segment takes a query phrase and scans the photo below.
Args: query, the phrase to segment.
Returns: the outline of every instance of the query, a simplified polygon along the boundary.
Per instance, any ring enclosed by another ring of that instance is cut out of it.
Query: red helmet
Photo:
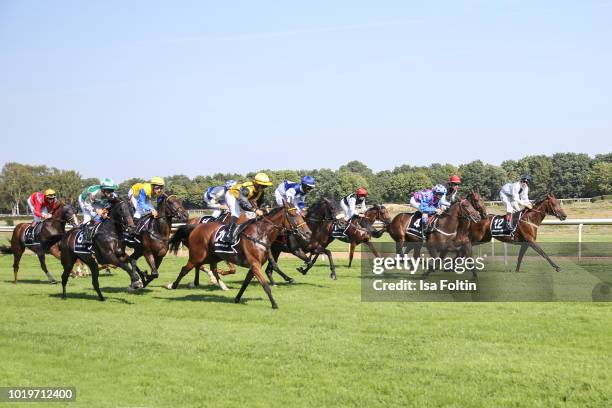
[[[359,187],[356,192],[357,196],[364,196],[364,197],[368,195],[368,194],[367,190],[363,187]]]
[[[457,184],[461,183],[461,181],[460,177],[456,175],[452,175],[450,178],[450,183],[457,183]]]

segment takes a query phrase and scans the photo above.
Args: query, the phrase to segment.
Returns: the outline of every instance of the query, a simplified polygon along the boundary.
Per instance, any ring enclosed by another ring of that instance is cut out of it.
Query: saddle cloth
[[[511,236],[515,231],[521,218],[522,212],[518,211],[512,214],[512,220],[513,228],[510,230],[506,228],[506,222],[504,216],[496,215],[492,218],[490,225],[490,229],[492,236]]]

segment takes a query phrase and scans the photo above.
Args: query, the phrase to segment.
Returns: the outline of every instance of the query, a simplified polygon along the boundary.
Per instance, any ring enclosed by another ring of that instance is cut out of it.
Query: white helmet
[[[438,184],[433,187],[433,192],[436,194],[443,194],[443,195],[447,193],[447,190],[443,185],[439,184]]]

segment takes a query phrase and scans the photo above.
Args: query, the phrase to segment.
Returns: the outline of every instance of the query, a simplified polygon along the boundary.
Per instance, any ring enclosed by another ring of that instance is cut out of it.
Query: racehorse
[[[220,280],[217,270],[217,263],[224,260],[250,268],[240,289],[234,301],[238,303],[243,293],[255,275],[268,296],[273,308],[277,308],[278,306],[272,295],[270,287],[262,274],[261,267],[269,258],[270,245],[282,231],[288,230],[304,235],[304,239],[309,239],[311,232],[308,226],[300,214],[294,209],[285,204],[281,207],[271,210],[268,214],[246,223],[238,231],[240,239],[234,246],[236,253],[223,253],[215,251],[215,237],[223,224],[216,222],[201,224],[196,227],[189,236],[189,259],[173,283],[165,286],[169,289],[176,289],[182,278],[193,268],[197,269],[204,264],[209,264],[216,279]],[[171,244],[171,249],[176,252],[179,244]]]
[[[561,271],[560,267],[554,263],[551,259],[536,242],[538,229],[546,215],[552,215],[562,221],[568,217],[552,193],[547,193],[543,198],[536,201],[531,209],[525,208],[521,212],[517,227],[512,234],[508,236],[495,236],[494,238],[500,241],[520,245],[516,268],[515,272],[519,272],[523,257],[528,248],[530,247],[546,260],[557,272]],[[469,228],[470,242],[476,244],[490,242],[492,238],[491,229],[491,223],[494,216],[489,215],[481,221],[476,223],[471,223]],[[471,246],[469,250],[471,253]]]
[[[46,267],[45,254],[48,253],[59,259],[60,257],[60,250],[58,245],[55,245],[59,239],[50,240],[51,237],[57,237],[64,233],[67,222],[74,227],[78,226],[78,221],[76,217],[74,208],[70,204],[58,203],[58,205],[52,213],[50,218],[44,220],[34,228],[39,231],[35,239],[38,239],[38,243],[26,246],[30,249],[37,255],[42,269],[46,275],[50,283],[57,283]],[[14,258],[13,268],[14,272],[14,284],[18,283],[18,275],[20,260],[26,248],[25,239],[25,231],[32,223],[20,223],[15,226],[11,239],[11,243],[10,247],[4,246],[0,247],[0,252],[7,254],[12,253]]]
[[[189,219],[186,225],[179,226],[173,235],[170,239],[169,243],[171,246],[176,245],[177,249],[180,244],[188,248],[189,244],[189,237],[191,233],[199,224],[212,222],[214,221],[219,222],[225,225],[229,223],[230,217],[230,212],[224,211],[217,217],[209,216],[197,217]],[[218,273],[223,276],[233,274],[237,271],[235,265],[230,262],[225,262],[228,266],[229,270],[222,270],[218,269]],[[200,269],[197,268],[192,286],[197,288],[200,284]],[[243,211],[237,221],[237,224],[241,224],[249,220],[245,212]],[[214,282],[215,278],[210,271],[207,271],[211,280],[214,283],[218,283],[221,288],[227,289],[222,282]]]
[[[128,243],[127,245],[133,247],[134,251],[129,257],[132,269],[138,273],[145,287],[153,280],[159,276],[158,271],[162,261],[168,250],[173,218],[183,218],[186,212],[177,196],[164,193],[159,197],[158,204],[159,209],[157,217],[150,220],[148,226],[141,231],[137,233],[137,244],[132,244]],[[137,261],[143,254],[152,271],[150,275],[145,271],[140,271],[137,265]]]
[[[450,206],[447,210],[433,220],[431,224],[431,231],[426,240],[426,246],[431,257],[443,259],[449,251],[457,251],[456,245],[457,229],[462,221],[466,222],[469,220],[473,222],[477,222],[481,220],[480,214],[472,205],[470,201],[465,198],[461,198]],[[424,274],[425,277],[434,270],[433,265],[430,265],[428,269]],[[475,270],[473,272],[475,276]]]
[[[408,227],[411,220],[415,213],[400,213],[393,218],[387,229],[387,230],[396,243],[396,254],[403,255],[414,249],[413,258],[419,258],[423,242],[422,236],[418,236],[408,233]],[[474,190],[467,194],[466,199],[471,203],[473,208],[478,211],[482,218],[486,216],[486,210],[484,202],[479,193]],[[470,221],[465,218],[461,218],[457,232],[457,246],[465,244],[464,237],[465,233],[463,229]],[[406,251],[408,245],[410,248]]]
[[[472,257],[471,242],[469,231],[472,221],[467,218],[461,218],[457,231],[457,235],[455,241],[455,247],[458,249],[457,256],[468,257]],[[472,190],[467,194],[466,198],[478,212],[480,215],[482,221],[487,217],[487,212],[483,198],[476,190]]]
[[[126,271],[131,279],[130,289],[134,290],[142,287],[143,285],[139,277],[132,269],[129,264],[129,256],[125,253],[122,237],[126,229],[133,232],[135,226],[130,209],[125,201],[115,200],[111,205],[108,218],[102,220],[92,238],[92,246],[93,252],[75,252],[75,246],[80,230],[76,228],[64,235],[60,243],[62,264],[64,268],[62,276],[62,298],[66,299],[66,286],[69,274],[75,262],[79,259],[88,266],[91,272],[92,284],[101,301],[105,300],[100,290],[98,281],[99,271],[98,265],[114,265]]]
[[[382,205],[376,204],[365,212],[363,217],[357,218],[355,220],[359,226],[368,230],[373,238],[380,238],[387,229],[391,221],[387,209]],[[364,241],[360,242],[351,238],[350,243],[349,262],[348,266],[351,267],[354,254],[355,247]],[[384,226],[384,229],[376,230],[372,227],[376,221],[382,222]],[[377,255],[377,253],[369,238],[366,242],[370,249]]]

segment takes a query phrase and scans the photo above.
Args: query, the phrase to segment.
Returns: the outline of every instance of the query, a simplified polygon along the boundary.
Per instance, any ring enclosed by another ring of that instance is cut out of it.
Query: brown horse
[[[415,213],[400,213],[393,218],[387,229],[387,230],[396,243],[396,254],[403,255],[414,249],[413,258],[419,258],[423,242],[422,236],[418,236],[408,233],[408,226]],[[478,192],[474,190],[467,194],[466,199],[471,203],[472,207],[480,213],[481,218],[486,216],[486,210],[484,201]],[[466,232],[464,230],[470,222],[468,218],[461,218],[456,237],[457,242],[455,246],[463,245]],[[405,250],[409,247],[408,251]]]
[[[149,221],[149,226],[138,234],[137,239],[139,242],[134,245],[128,244],[134,248],[134,252],[130,256],[130,262],[133,270],[137,272],[141,278],[145,287],[153,280],[159,276],[158,271],[162,261],[168,250],[173,218],[181,219],[185,216],[186,212],[176,195],[168,195],[165,193],[160,196],[158,203],[159,209],[157,217]],[[140,271],[137,265],[137,259],[144,256],[151,269],[150,275],[145,271]]]
[[[426,244],[429,253],[432,258],[445,258],[446,254],[451,251],[458,251],[455,245],[460,223],[469,221],[477,222],[481,220],[479,212],[474,208],[469,200],[461,198],[450,206],[447,210],[433,220],[431,232],[427,237]],[[431,264],[429,268],[424,275],[425,276],[434,271]]]
[[[193,268],[197,269],[204,264],[209,264],[216,279],[220,279],[217,270],[217,263],[224,260],[249,268],[248,272],[240,290],[235,299],[236,304],[255,275],[269,298],[273,309],[278,307],[272,295],[270,287],[264,277],[261,268],[269,258],[270,245],[282,231],[292,231],[303,235],[305,239],[309,239],[311,232],[308,226],[300,214],[285,203],[283,207],[276,208],[260,218],[246,223],[238,232],[241,238],[235,246],[237,253],[223,253],[215,251],[215,236],[223,224],[216,222],[201,224],[197,226],[189,236],[189,259],[173,283],[165,286],[169,289],[176,289],[184,276]],[[171,245],[171,249],[176,252],[178,245]]]
[[[556,217],[562,221],[568,217],[553,194],[549,193],[541,199],[535,202],[532,209],[526,208],[522,210],[519,222],[513,234],[509,236],[494,237],[500,241],[520,245],[517,263],[515,272],[519,272],[523,257],[529,247],[549,262],[549,263],[558,273],[561,269],[551,259],[536,242],[538,229],[546,215],[551,215]],[[485,219],[476,223],[471,223],[469,229],[470,243],[475,244],[490,242],[492,238],[491,229],[492,215],[488,215]],[[469,249],[471,254],[471,245]]]
[[[471,246],[472,246],[469,232],[472,222],[469,218],[461,218],[455,241],[455,247],[458,249],[457,256],[468,257],[472,256]],[[466,196],[466,198],[478,212],[481,218],[481,221],[487,218],[487,212],[483,198],[477,191],[473,190]]]
[[[58,205],[51,214],[51,218],[41,221],[41,224],[36,227],[40,231],[37,236],[38,243],[26,246],[37,255],[42,269],[46,275],[50,283],[57,283],[46,267],[45,254],[48,253],[59,259],[60,255],[59,245],[56,245],[62,234],[64,234],[67,222],[75,228],[78,224],[74,209],[70,204],[58,203]],[[18,275],[20,260],[26,248],[25,239],[25,231],[32,223],[20,223],[15,226],[11,239],[11,247],[4,246],[0,247],[0,252],[7,254],[12,253],[14,258],[13,268],[14,272],[14,284],[18,283]]]
[[[230,213],[224,211],[217,217],[207,216],[191,218],[186,224],[178,227],[168,243],[172,246],[176,244],[177,248],[180,244],[188,248],[189,244],[189,237],[191,233],[198,225],[203,223],[218,222],[227,225],[230,219]],[[223,276],[237,273],[236,272],[236,266],[230,262],[226,262],[228,269],[224,270],[218,269],[218,274]],[[205,267],[202,266],[201,268],[196,270],[194,280],[190,287],[198,287],[200,284],[200,270]],[[245,212],[243,211],[237,221],[237,224],[241,224],[249,220]],[[222,282],[214,282],[214,277],[209,271],[209,276],[214,283],[218,283],[225,291],[226,288]]]
[[[363,217],[355,219],[359,226],[368,230],[373,238],[380,238],[386,231],[391,221],[390,217],[386,208],[382,205],[376,204],[365,212]],[[348,266],[351,267],[355,249],[356,246],[363,242],[351,239],[350,243],[349,262]],[[376,221],[382,222],[384,226],[384,229],[376,230],[372,227]],[[366,242],[372,252],[376,254],[377,253],[369,238]]]

